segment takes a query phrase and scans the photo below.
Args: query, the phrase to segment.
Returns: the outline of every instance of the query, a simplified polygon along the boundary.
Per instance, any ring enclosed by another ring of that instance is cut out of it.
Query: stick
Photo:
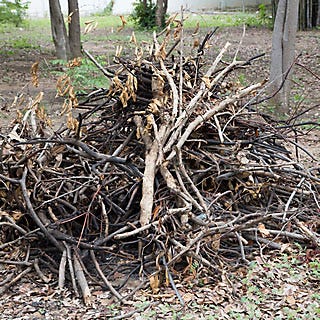
[[[85,49],[82,49],[82,50],[85,54],[98,68],[106,77],[111,78],[115,75],[114,74],[105,69],[89,52]]]
[[[13,279],[8,283],[4,285],[4,286],[0,288],[0,295],[5,294],[3,293],[11,287],[11,286],[17,282],[27,274],[33,269],[33,266],[29,266],[29,267],[25,269],[25,270],[20,273]]]
[[[240,99],[255,90],[256,90],[262,86],[262,83],[258,83],[251,86],[242,90],[238,93],[230,97],[228,97],[224,100],[220,102],[217,106],[209,110],[203,115],[199,115],[195,120],[190,123],[176,145],[176,146],[179,150],[184,144],[192,132],[203,122],[204,122],[209,119],[217,113],[221,111],[229,105]],[[176,150],[172,150],[170,154],[167,158],[167,160],[171,160],[176,154]]]
[[[29,169],[25,168],[23,174],[23,175],[20,181],[20,184],[25,201],[30,215],[34,221],[49,240],[61,251],[63,251],[63,247],[62,247],[61,243],[60,243],[49,233],[47,229],[43,224],[34,210],[32,204],[28,195],[28,192],[26,186],[26,178],[28,170]]]
[[[65,284],[65,270],[67,259],[67,251],[65,248],[64,251],[63,251],[59,266],[59,270],[58,287],[61,289],[63,289]]]
[[[120,301],[124,300],[123,299],[123,298],[118,292],[112,285],[110,281],[106,278],[103,272],[100,267],[99,263],[97,261],[93,250],[90,250],[90,255],[93,262],[100,276],[107,287],[112,294]]]
[[[73,254],[74,268],[77,279],[77,281],[81,289],[84,302],[86,306],[92,306],[93,303],[91,297],[91,293],[86,279],[80,262],[77,254],[76,252]]]

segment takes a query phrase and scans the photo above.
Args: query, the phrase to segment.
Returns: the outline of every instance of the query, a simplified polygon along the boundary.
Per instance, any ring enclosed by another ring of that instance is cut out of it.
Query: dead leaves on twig
[[[77,97],[75,93],[73,85],[71,84],[71,80],[69,76],[65,75],[64,75],[59,78],[58,77],[56,88],[57,86],[57,95],[61,97],[66,97],[62,109],[61,114],[63,114],[71,112],[72,108],[76,108],[79,105]]]
[[[38,87],[39,85],[39,77],[38,73],[39,69],[39,63],[38,61],[34,63],[33,62],[31,69],[31,81],[34,87]]]
[[[98,26],[98,22],[94,20],[89,20],[91,21],[86,21],[85,24],[84,34],[87,34],[95,30],[96,30],[97,26]]]
[[[122,24],[120,27],[118,27],[117,31],[119,32],[123,30],[125,27],[125,26],[127,23],[126,18],[125,20],[124,16],[121,15],[119,16]]]

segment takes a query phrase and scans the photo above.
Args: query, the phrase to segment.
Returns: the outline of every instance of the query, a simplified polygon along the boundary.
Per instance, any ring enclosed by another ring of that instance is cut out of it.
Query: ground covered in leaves
[[[85,307],[80,299],[74,298],[72,291],[57,291],[54,277],[49,270],[45,270],[48,284],[44,284],[43,279],[39,279],[38,274],[30,273],[1,297],[1,319],[96,319],[111,318],[120,319],[131,315],[132,319],[264,319],[316,319],[320,318],[319,271],[319,252],[315,249],[305,249],[293,244],[291,248],[280,248],[287,252],[274,251],[271,253],[262,247],[259,251],[251,253],[252,262],[240,265],[236,268],[228,269],[222,266],[222,275],[220,281],[209,276],[198,278],[201,271],[196,263],[189,265],[182,278],[177,277],[177,286],[187,306],[182,308],[170,286],[165,286],[156,294],[148,287],[138,292],[131,301],[120,307],[115,302],[108,291],[102,291],[99,287],[92,291],[94,298],[94,307]],[[2,135],[9,121],[14,118],[13,114],[20,106],[12,104],[13,96],[22,90],[29,78],[29,67],[37,58],[44,59],[44,55],[35,50],[21,54],[11,55],[9,60],[5,55],[1,55],[1,67],[5,76],[1,79],[0,88],[3,126],[1,131]],[[315,76],[317,72],[318,53],[316,49],[319,41],[317,32],[299,34],[297,46],[302,53],[301,69],[296,74],[294,93],[298,112],[309,106],[316,105],[319,98],[317,89],[319,82]],[[246,59],[263,52],[269,53],[271,33],[267,30],[248,29],[239,50],[239,57]],[[236,51],[243,34],[242,29],[225,29],[218,32],[212,44],[212,53],[217,54],[228,40]],[[60,105],[55,98],[55,84],[51,73],[49,77],[45,77],[40,82],[40,89],[46,92],[47,110],[58,114]],[[268,68],[268,55],[258,62],[252,73],[239,75],[237,81],[244,85],[262,80],[266,77]],[[319,142],[318,133],[314,130],[302,140],[310,151],[315,153],[314,165],[319,165]],[[313,108],[302,116],[303,121],[317,122],[319,117],[319,108]],[[92,52],[97,54],[103,51],[88,41],[87,46]],[[1,284],[4,282],[8,270],[0,265]],[[46,50],[46,59],[50,59],[52,55]],[[133,289],[136,285],[134,278],[131,284]],[[32,86],[26,88],[32,94]],[[125,274],[117,274],[120,280]],[[312,126],[307,125],[307,131]],[[89,284],[94,288],[94,283]]]
[[[61,292],[55,288],[53,284],[43,284],[36,274],[31,274],[18,285],[2,296],[0,310],[2,319],[121,319],[125,318],[136,319],[240,319],[320,319],[320,259],[319,252],[310,250],[306,253],[301,253],[298,247],[290,254],[275,252],[273,256],[265,255],[259,255],[248,265],[241,266],[234,270],[225,271],[221,281],[213,282],[208,278],[198,279],[196,266],[188,272],[190,276],[177,285],[186,304],[182,309],[172,289],[164,287],[159,294],[154,295],[150,289],[144,289],[138,292],[131,301],[120,307],[112,298],[109,292],[98,289],[93,291],[95,302],[93,307],[85,307],[81,299],[75,298],[71,292],[67,290]],[[133,280],[132,287],[136,286]]]

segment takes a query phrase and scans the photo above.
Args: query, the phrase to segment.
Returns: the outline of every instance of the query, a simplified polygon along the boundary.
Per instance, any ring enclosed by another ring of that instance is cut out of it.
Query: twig
[[[91,297],[91,293],[86,279],[84,274],[83,269],[79,260],[80,259],[77,254],[78,253],[74,252],[73,257],[74,268],[77,281],[81,289],[84,302],[86,306],[91,306],[93,303]]]
[[[59,272],[58,287],[61,289],[63,289],[65,284],[65,271],[67,259],[67,251],[65,248],[63,252],[62,253],[62,254],[59,267]]]
[[[39,260],[37,257],[34,262],[34,266],[35,270],[40,278],[44,283],[48,283],[50,282],[50,278],[46,277],[40,269],[39,264]]]
[[[184,301],[175,284],[170,271],[166,262],[165,256],[163,256],[162,259],[163,264],[165,267],[165,271],[171,285],[182,307],[186,306]]]
[[[3,286],[0,289],[0,295],[1,295],[6,291],[14,284],[17,282],[26,275],[33,269],[33,266],[30,266],[24,270],[20,273],[13,279],[8,283],[7,283]]]
[[[98,272],[104,283],[112,294],[120,301],[124,300],[123,299],[123,298],[116,290],[105,276],[99,265],[98,261],[97,261],[93,250],[90,250],[90,255],[93,262]]]
[[[294,197],[298,190],[298,188],[300,188],[304,182],[305,181],[305,177],[303,177],[299,182],[296,187],[291,194],[285,206],[284,211],[283,217],[282,219],[283,223],[286,219],[287,213],[289,209],[289,207]]]
[[[105,69],[89,52],[85,49],[83,48],[82,50],[85,54],[98,68],[106,77],[111,78],[115,75],[114,74]]]
[[[33,208],[33,206],[28,195],[28,192],[26,186],[26,178],[28,170],[29,169],[25,168],[21,179],[20,182],[21,187],[23,195],[24,198],[30,215],[40,229],[51,242],[61,251],[63,251],[63,247],[62,246],[48,231],[41,221],[36,213]]]

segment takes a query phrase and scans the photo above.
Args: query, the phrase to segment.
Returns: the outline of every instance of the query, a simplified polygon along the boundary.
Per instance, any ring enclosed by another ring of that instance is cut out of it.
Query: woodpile
[[[183,53],[181,29],[174,29],[176,41],[173,46],[169,40],[172,35],[168,28],[163,36],[155,36],[148,52],[137,46],[131,59],[122,58],[118,53],[114,59],[118,67],[108,70],[99,65],[90,54],[85,52],[110,79],[110,87],[96,90],[77,97],[68,77],[60,78],[57,92],[66,99],[62,110],[68,115],[67,122],[55,131],[48,130],[49,120],[39,105],[41,96],[30,102],[25,114],[18,118],[8,136],[1,136],[1,222],[0,263],[19,265],[21,272],[35,268],[44,281],[47,281],[40,268],[49,267],[57,276],[58,285],[63,288],[66,277],[78,294],[78,285],[87,304],[91,302],[89,280],[109,289],[118,300],[126,300],[135,290],[125,296],[123,289],[129,277],[139,276],[143,284],[150,282],[153,292],[158,292],[163,277],[169,282],[183,304],[175,283],[195,261],[198,266],[198,275],[220,276],[225,265],[236,265],[249,261],[257,248],[290,251],[294,242],[316,246],[320,245],[319,234],[319,203],[320,179],[319,168],[306,169],[285,146],[293,142],[296,153],[305,152],[296,142],[293,128],[256,111],[256,106],[262,99],[263,82],[244,87],[232,81],[231,75],[241,68],[252,67],[251,62],[260,57],[254,57],[248,61],[234,60],[226,63],[223,59],[229,43],[218,54],[211,65],[206,64],[205,48],[215,32],[208,32],[194,57]],[[125,273],[127,277],[119,287],[112,283],[115,272]],[[20,278],[13,278],[0,288],[1,293]],[[21,254],[12,258],[11,251],[20,246]]]

